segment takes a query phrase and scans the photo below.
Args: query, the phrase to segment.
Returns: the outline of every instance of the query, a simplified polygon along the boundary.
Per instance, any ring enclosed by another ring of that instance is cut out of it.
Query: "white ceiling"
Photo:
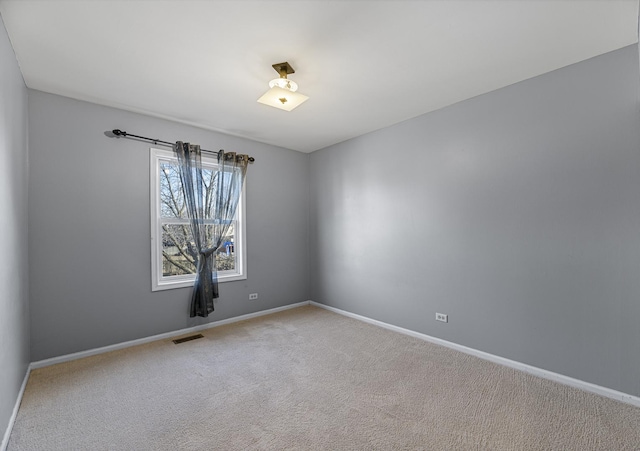
[[[334,1],[46,0],[0,0],[0,11],[28,87],[83,100],[167,118],[307,153],[537,75],[638,42],[638,0],[492,0]],[[299,91],[311,99],[290,113],[255,102],[268,88],[268,81],[278,76],[270,65],[287,60],[297,72],[289,78],[299,83]],[[146,130],[126,130],[143,136]]]

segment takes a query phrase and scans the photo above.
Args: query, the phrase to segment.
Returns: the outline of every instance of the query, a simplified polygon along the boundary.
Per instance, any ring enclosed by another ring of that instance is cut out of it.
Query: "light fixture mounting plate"
[[[271,65],[282,78],[287,78],[287,75],[295,73],[295,71],[288,62],[283,62],[282,63],[278,63]]]

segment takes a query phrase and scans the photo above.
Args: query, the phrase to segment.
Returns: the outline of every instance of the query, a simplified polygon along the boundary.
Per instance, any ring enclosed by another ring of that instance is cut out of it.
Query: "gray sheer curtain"
[[[206,317],[214,310],[213,300],[219,297],[216,266],[216,252],[223,244],[235,217],[243,186],[249,160],[249,156],[223,151],[218,152],[218,167],[213,176],[205,180],[203,173],[200,146],[178,141],[174,146],[174,151],[177,156],[181,182],[183,188],[193,242],[197,252],[196,276],[192,296],[190,312],[191,317],[199,316]],[[208,181],[210,185],[204,185]]]

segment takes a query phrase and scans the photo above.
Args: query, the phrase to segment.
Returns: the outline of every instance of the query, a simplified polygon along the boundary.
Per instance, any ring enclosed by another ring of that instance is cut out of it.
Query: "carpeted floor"
[[[169,339],[35,370],[31,374],[7,450],[305,450],[412,449],[439,450],[640,450],[640,409],[536,377],[477,358],[310,306],[203,331],[204,338],[175,346]]]

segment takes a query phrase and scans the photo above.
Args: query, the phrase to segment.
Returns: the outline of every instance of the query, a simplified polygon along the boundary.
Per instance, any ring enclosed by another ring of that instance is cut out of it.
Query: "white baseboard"
[[[352,318],[436,344],[440,345],[499,364],[537,376],[579,389],[609,398],[639,407],[640,407],[640,397],[632,395],[573,378],[502,357],[427,335],[414,331],[396,326],[366,317],[312,301],[308,304],[321,308]]]
[[[310,304],[308,300],[302,302],[288,305],[243,315],[192,327],[160,334],[107,346],[65,355],[42,360],[31,363],[30,368],[35,369],[99,354],[143,344],[155,341],[200,331],[266,315]]]
[[[16,419],[23,396],[30,373],[32,367],[28,366],[20,389],[15,403],[13,411],[8,424],[2,441],[0,445],[0,451],[6,451],[9,441],[10,436]]]

